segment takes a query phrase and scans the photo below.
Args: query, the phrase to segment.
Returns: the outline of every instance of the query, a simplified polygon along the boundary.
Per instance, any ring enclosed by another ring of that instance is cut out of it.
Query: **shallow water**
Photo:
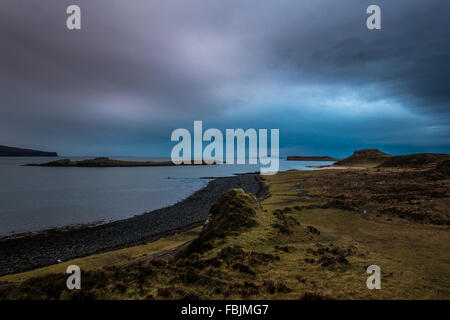
[[[185,198],[189,195],[205,186],[209,180],[199,178],[228,176],[238,173],[254,172],[260,170],[257,165],[178,166],[168,167],[95,168],[22,167],[24,163],[44,163],[58,158],[0,158],[0,235],[14,234],[70,225],[113,221],[128,218],[132,216],[170,205]],[[309,162],[280,160],[280,171],[292,169],[307,170],[309,165],[325,165],[331,162]],[[150,160],[165,160],[152,158],[115,158],[114,159],[143,161]],[[78,160],[85,158],[71,157],[71,159]]]

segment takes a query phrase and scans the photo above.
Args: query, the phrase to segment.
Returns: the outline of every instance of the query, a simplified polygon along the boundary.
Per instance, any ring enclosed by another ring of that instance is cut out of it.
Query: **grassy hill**
[[[392,155],[387,154],[377,149],[365,149],[359,150],[354,152],[352,156],[336,162],[335,165],[339,166],[366,167],[374,167],[380,164],[388,158],[392,157]]]

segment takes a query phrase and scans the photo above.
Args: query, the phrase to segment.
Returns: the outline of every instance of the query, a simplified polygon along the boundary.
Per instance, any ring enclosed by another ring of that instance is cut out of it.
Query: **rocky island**
[[[33,166],[56,167],[139,167],[162,166],[173,166],[177,165],[170,161],[132,161],[116,160],[105,157],[97,157],[99,158],[89,159],[85,160],[73,161],[69,159],[63,159],[40,164],[27,164],[23,166]],[[205,161],[202,165],[206,165]]]
[[[287,159],[289,161],[335,161],[340,160],[329,156],[288,156]]]

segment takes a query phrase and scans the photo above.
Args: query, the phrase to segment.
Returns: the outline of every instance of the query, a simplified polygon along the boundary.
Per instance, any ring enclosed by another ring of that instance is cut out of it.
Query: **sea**
[[[204,187],[212,177],[224,177],[239,174],[259,171],[259,165],[239,165],[225,164],[210,166],[129,167],[98,168],[60,167],[28,167],[22,165],[30,163],[43,163],[64,158],[75,160],[88,159],[84,157],[69,157],[51,158],[29,157],[0,157],[0,237],[57,228],[87,224],[99,224],[128,218],[173,204],[184,199],[194,192]],[[302,170],[312,170],[307,166],[328,165],[332,162],[287,161],[280,159],[280,171],[293,169]],[[154,158],[134,158],[110,157],[119,160],[146,161],[167,161],[170,159]]]

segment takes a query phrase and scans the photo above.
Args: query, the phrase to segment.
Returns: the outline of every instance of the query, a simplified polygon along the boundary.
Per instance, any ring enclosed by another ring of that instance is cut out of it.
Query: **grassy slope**
[[[312,265],[304,264],[300,267],[306,278],[317,283],[320,292],[335,298],[426,299],[431,298],[450,298],[450,246],[449,241],[450,233],[447,227],[419,224],[400,219],[386,220],[358,213],[330,208],[331,209],[309,209],[294,213],[303,224],[311,224],[321,231],[320,236],[295,243],[295,247],[299,249],[299,254],[288,255],[293,261],[293,273],[297,267],[296,262],[304,256],[308,256],[307,249],[318,245],[351,248],[355,253],[345,258],[351,263],[335,270],[329,270]],[[319,172],[309,173],[292,171],[269,178],[272,196],[266,206],[270,210],[279,207],[281,202],[298,200],[298,192],[293,191],[297,182],[304,179],[309,175],[323,174]],[[366,287],[365,266],[375,264],[381,267],[382,275],[382,290],[369,291]]]
[[[192,230],[169,236],[147,244],[108,252],[75,259],[63,262],[62,263],[26,272],[10,275],[0,277],[0,283],[4,282],[19,283],[34,277],[40,277],[55,273],[64,273],[69,265],[78,265],[84,271],[100,270],[110,266],[124,266],[129,264],[146,260],[155,255],[164,251],[171,250],[192,241],[201,232],[201,226]]]
[[[217,299],[288,299],[311,298],[358,299],[450,299],[450,249],[449,244],[450,232],[448,227],[417,223],[395,218],[389,220],[333,208],[321,209],[322,199],[315,197],[308,199],[307,193],[298,182],[325,173],[290,171],[265,178],[269,188],[269,194],[260,207],[247,196],[238,193],[238,202],[231,205],[229,199],[222,203],[225,211],[242,212],[247,209],[255,212],[251,218],[257,224],[249,228],[226,230],[229,236],[213,238],[206,243],[212,245],[209,250],[204,243],[196,247],[205,249],[187,255],[182,253],[169,263],[161,262],[137,263],[133,260],[142,260],[142,253],[151,254],[145,246],[121,250],[130,260],[114,253],[115,258],[95,265],[99,267],[119,259],[120,265],[91,273],[84,273],[82,297],[102,299],[200,298]],[[9,298],[37,297],[50,298],[70,298],[71,293],[64,289],[66,275],[58,274],[26,282],[18,289],[4,291]],[[380,265],[382,273],[382,290],[367,290],[365,268],[372,264]],[[48,291],[48,282],[61,289]],[[47,287],[30,294],[36,285]],[[84,261],[95,261],[95,256],[84,258]],[[22,279],[36,274],[32,272]]]

